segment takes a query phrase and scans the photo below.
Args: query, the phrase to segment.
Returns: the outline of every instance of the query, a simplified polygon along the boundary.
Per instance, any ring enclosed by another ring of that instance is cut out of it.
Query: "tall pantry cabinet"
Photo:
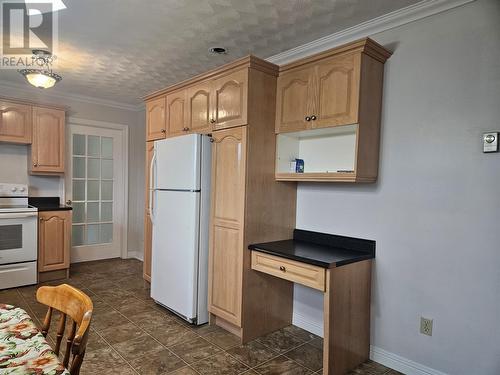
[[[212,135],[212,172],[208,299],[210,321],[236,334],[245,342],[290,324],[292,311],[293,286],[284,280],[251,270],[251,254],[247,248],[250,243],[262,242],[290,238],[295,225],[296,185],[288,182],[276,182],[274,176],[275,148],[275,114],[277,66],[251,55],[146,97],[147,104],[155,109],[148,114],[147,123],[153,127],[147,130],[148,140],[174,136],[186,133],[207,133]],[[176,116],[186,126],[171,127],[168,120],[173,118],[169,111],[175,101],[180,104],[175,106]],[[145,221],[145,231],[151,231],[146,208]],[[150,276],[147,271],[146,260],[144,273],[147,280]],[[144,245],[150,249],[151,244],[147,237]],[[269,302],[265,307],[259,302],[264,299]],[[167,129],[164,133],[155,129]]]

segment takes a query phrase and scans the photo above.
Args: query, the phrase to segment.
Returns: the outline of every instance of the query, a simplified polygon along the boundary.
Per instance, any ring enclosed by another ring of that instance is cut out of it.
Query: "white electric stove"
[[[0,289],[4,289],[33,284],[37,284],[37,208],[33,207],[28,204],[28,185],[16,184],[0,183]]]

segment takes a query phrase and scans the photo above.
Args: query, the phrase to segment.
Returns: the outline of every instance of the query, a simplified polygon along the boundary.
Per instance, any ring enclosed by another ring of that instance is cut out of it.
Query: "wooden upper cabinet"
[[[315,68],[316,72],[317,82],[314,96],[315,100],[312,113],[317,119],[312,122],[312,127],[325,127],[349,124],[354,124],[358,122],[360,67],[361,54],[351,54],[344,56],[331,58],[320,62]]]
[[[49,211],[39,212],[39,225],[38,227],[39,248],[38,272],[52,271],[69,268],[70,260],[71,220],[71,211]]]
[[[278,78],[277,87],[276,120],[276,132],[295,131],[307,129],[308,125],[307,117],[309,116],[309,122],[312,111],[312,100],[311,89],[314,73],[314,68],[307,67],[303,69],[291,71],[282,75]]]
[[[211,131],[212,126],[211,122],[214,121],[211,115],[210,105],[211,101],[211,81],[206,81],[191,87],[187,89],[187,126],[191,132],[202,133]]]
[[[65,112],[61,110],[38,107],[33,107],[33,126],[31,156],[30,173],[37,174],[51,174],[64,173],[65,167]]]
[[[6,102],[0,101],[0,142],[4,142],[26,144],[30,144],[32,140],[32,107],[28,105]]]
[[[213,106],[212,106],[214,122],[214,130],[240,126],[247,124],[248,78],[248,69],[246,68],[234,72],[213,80]]]
[[[147,133],[146,137],[147,141],[151,141],[159,139],[162,139],[166,137],[166,120],[165,111],[166,101],[165,96],[157,99],[147,102],[146,107],[146,128]]]
[[[189,130],[187,126],[186,94],[187,94],[186,90],[180,90],[167,95],[166,100],[167,136],[173,136],[183,134]]]
[[[243,251],[245,251],[243,243],[246,159],[246,127],[239,127],[213,133],[212,164],[212,207],[209,266],[209,311],[236,325],[240,325],[241,321]]]

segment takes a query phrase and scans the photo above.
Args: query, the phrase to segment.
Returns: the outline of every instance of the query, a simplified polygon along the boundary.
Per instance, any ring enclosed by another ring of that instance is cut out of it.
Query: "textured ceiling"
[[[63,0],[67,8],[59,12],[59,51],[57,71],[64,78],[52,91],[77,94],[132,104],[139,104],[141,96],[247,54],[252,54],[264,58],[412,4],[419,0],[194,0]],[[0,80],[24,83],[23,78],[15,71],[0,70]],[[229,54],[220,56],[209,55],[208,48],[214,45],[227,47]]]

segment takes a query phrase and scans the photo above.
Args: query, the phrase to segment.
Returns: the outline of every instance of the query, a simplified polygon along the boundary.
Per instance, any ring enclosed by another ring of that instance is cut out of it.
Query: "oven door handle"
[[[24,213],[0,213],[0,219],[16,219],[21,218],[34,217],[38,216],[38,213],[36,212],[26,212]]]

